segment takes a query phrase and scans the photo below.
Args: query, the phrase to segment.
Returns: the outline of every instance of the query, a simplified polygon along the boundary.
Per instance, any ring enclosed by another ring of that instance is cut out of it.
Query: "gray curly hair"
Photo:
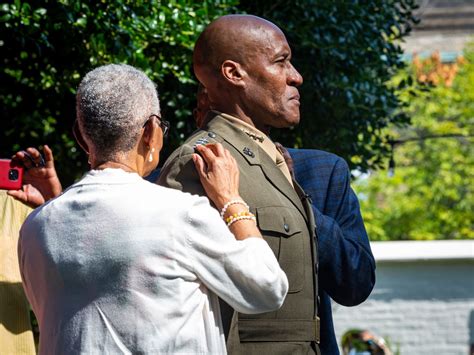
[[[157,90],[153,82],[141,71],[131,66],[123,64],[109,64],[95,69],[86,74],[79,86],[76,97],[76,109],[80,130],[87,141],[93,145],[92,149],[100,160],[109,160],[121,153],[130,151],[136,144],[142,127],[151,114],[160,114],[160,108]]]

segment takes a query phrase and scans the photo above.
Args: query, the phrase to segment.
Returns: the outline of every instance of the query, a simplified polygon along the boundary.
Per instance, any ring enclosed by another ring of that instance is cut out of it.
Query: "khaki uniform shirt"
[[[8,196],[4,190],[0,190],[0,301],[0,354],[36,354],[35,348],[29,315],[29,307],[22,288],[17,251],[17,247],[20,227],[32,209]]]

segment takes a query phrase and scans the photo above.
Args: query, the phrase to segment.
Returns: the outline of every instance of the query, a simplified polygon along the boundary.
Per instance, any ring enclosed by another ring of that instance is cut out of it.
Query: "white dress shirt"
[[[40,324],[40,354],[132,354],[139,353],[222,354],[226,352],[217,295],[241,313],[259,313],[275,310],[281,306],[288,290],[288,282],[272,251],[263,239],[251,237],[240,242],[236,240],[207,199],[152,184],[132,173],[127,173],[119,169],[107,169],[100,171],[91,171],[57,198],[35,210],[22,227],[19,245],[19,259],[25,291]]]

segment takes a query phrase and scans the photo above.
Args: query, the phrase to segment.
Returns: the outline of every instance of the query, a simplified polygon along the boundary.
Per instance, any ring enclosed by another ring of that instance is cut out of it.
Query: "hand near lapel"
[[[294,169],[294,164],[290,154],[286,148],[280,143],[279,142],[275,142],[275,145],[278,150],[282,155],[287,165],[290,172],[292,178],[295,180]]]
[[[236,162],[228,150],[224,149],[220,143],[215,144],[199,145],[195,148],[198,154],[193,154],[193,160],[199,175],[200,180],[210,200],[220,209],[228,202],[239,197],[239,170]]]

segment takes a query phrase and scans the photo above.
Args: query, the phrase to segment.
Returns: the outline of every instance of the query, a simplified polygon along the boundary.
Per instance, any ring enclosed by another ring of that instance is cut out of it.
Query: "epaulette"
[[[208,134],[202,135],[196,140],[194,142],[192,145],[193,149],[197,147],[195,146],[201,145],[205,145],[211,143],[218,142],[213,138],[216,138],[218,136],[213,132],[210,131],[206,133]]]

